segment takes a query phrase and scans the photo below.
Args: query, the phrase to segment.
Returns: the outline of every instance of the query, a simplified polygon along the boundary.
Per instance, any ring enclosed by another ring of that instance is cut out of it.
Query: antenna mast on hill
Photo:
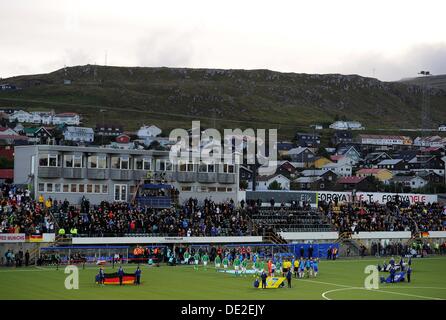
[[[431,76],[430,71],[422,71],[418,73],[423,76],[424,76],[422,80],[422,100],[421,117],[422,135],[424,135],[423,133],[427,132],[426,130],[431,127],[430,126],[430,96],[427,77]]]

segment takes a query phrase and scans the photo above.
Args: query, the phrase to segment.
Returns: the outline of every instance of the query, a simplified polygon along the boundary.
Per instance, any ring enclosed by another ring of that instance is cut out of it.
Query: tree
[[[243,190],[249,189],[248,188],[248,182],[245,180],[240,180],[239,184],[239,188]]]
[[[269,190],[282,190],[281,184],[275,180],[274,182],[273,180],[273,182],[269,184],[268,189]]]
[[[326,157],[324,158],[330,159],[330,155],[329,154],[325,148],[321,146],[321,148],[320,146],[316,152],[316,155],[322,157]]]

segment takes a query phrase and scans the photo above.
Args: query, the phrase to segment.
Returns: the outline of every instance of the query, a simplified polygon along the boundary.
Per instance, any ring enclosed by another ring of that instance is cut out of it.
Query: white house
[[[414,145],[424,147],[444,147],[446,144],[446,138],[443,138],[437,135],[435,136],[421,137],[417,137],[414,141]]]
[[[149,137],[155,137],[161,134],[162,130],[156,126],[154,125],[147,126],[143,125],[138,131],[137,134],[139,139],[145,139]]]
[[[444,131],[442,132],[446,131],[446,124],[442,124],[438,127],[438,131]]]
[[[331,170],[332,171],[339,176],[343,176],[343,177],[352,175],[352,167],[350,164],[346,163],[329,163],[321,167],[324,172]]]
[[[337,130],[363,130],[365,129],[360,122],[354,121],[336,121],[329,126],[329,128]]]
[[[288,178],[281,174],[276,174],[278,175],[273,175],[267,176],[261,175],[257,176],[256,183],[256,191],[264,191],[268,190],[269,185],[275,181],[279,183],[283,191],[284,190],[290,190],[290,181]],[[248,181],[248,189],[252,190],[252,181]]]
[[[16,121],[21,123],[24,122],[31,122],[32,116],[31,114],[23,110],[20,110],[16,111],[8,117],[10,122],[14,122]]]
[[[417,189],[422,188],[428,184],[428,181],[418,176],[395,176],[390,180],[393,182],[398,185],[401,185],[405,187],[409,187],[412,189]]]
[[[413,143],[412,139],[410,137],[406,136],[402,136],[382,135],[364,135],[362,134],[358,136],[359,141],[361,144],[372,145],[390,146],[397,145],[412,145]]]
[[[84,127],[79,127],[69,126],[67,127],[66,127],[63,133],[64,137],[64,139],[68,141],[85,142],[93,142],[94,140],[94,131],[92,128]]]
[[[80,123],[80,118],[79,114],[70,112],[65,112],[67,113],[62,113],[54,115],[52,118],[52,124],[57,125],[63,124],[70,125],[79,125]]]

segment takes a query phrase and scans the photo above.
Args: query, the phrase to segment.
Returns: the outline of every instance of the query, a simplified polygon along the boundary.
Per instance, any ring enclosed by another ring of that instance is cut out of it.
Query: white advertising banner
[[[352,239],[410,239],[411,237],[411,232],[409,231],[402,231],[384,232],[386,231],[381,232],[377,231],[378,232],[360,232],[357,234],[352,234]]]
[[[398,195],[399,200],[404,202],[408,201],[412,204],[419,202],[430,203],[438,201],[438,196],[433,194],[419,194],[399,193],[401,194],[393,193],[362,192],[356,192],[355,199],[353,199],[353,193],[351,192],[317,191],[317,201],[333,201],[338,198],[338,202],[353,202],[353,200],[357,201],[376,202],[384,204],[390,201],[394,201]]]
[[[12,243],[25,242],[26,239],[25,234],[19,233],[0,233],[0,243]]]
[[[262,236],[246,236],[236,237],[238,236],[226,237],[217,236],[215,237],[74,237],[72,240],[72,244],[139,244],[184,243],[255,243],[262,242]]]
[[[280,235],[286,240],[334,240],[338,239],[338,232],[279,232]]]

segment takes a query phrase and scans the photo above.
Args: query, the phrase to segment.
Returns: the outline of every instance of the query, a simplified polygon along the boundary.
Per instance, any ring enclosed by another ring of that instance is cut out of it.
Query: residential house
[[[299,190],[327,190],[331,189],[334,185],[338,177],[334,172],[330,170],[328,171],[312,169],[308,169],[301,172],[302,176],[298,178],[293,181],[297,186]]]
[[[430,172],[434,172],[440,175],[445,175],[445,164],[441,157],[439,156],[433,156],[428,154],[426,155],[422,155],[418,154],[414,159],[408,162],[410,170],[415,172],[419,171],[423,171],[426,170]]]
[[[428,181],[419,176],[411,176],[403,175],[399,176],[397,175],[392,178],[391,182],[400,187],[412,188],[410,189],[415,190],[421,188],[422,188],[428,184]]]
[[[161,134],[162,130],[156,126],[154,125],[147,126],[145,125],[138,130],[137,135],[139,139],[144,139],[152,137],[156,137]]]
[[[57,125],[63,124],[76,126],[80,124],[80,115],[76,113],[72,112],[67,112],[65,113],[61,113],[57,114],[52,117],[52,124]]]
[[[288,151],[292,149],[294,146],[292,142],[278,142],[277,145],[277,152],[279,156],[283,156],[288,154]]]
[[[445,132],[446,130],[446,124],[441,124],[440,126],[439,124],[438,131],[440,131]]]
[[[93,142],[94,140],[94,131],[92,128],[86,127],[82,127],[66,126],[63,132],[64,138],[64,140],[68,141],[79,142]]]
[[[30,113],[23,110],[18,110],[13,113],[9,115],[9,120],[10,122],[14,122],[16,121],[21,123],[26,122],[31,122],[32,116]]]
[[[296,133],[296,142],[297,146],[302,147],[317,148],[320,144],[320,136],[319,134],[309,133]]]
[[[50,143],[52,138],[53,138],[53,134],[51,132],[48,128],[41,126],[43,127],[38,127],[24,128],[24,132],[27,137],[29,138],[29,142],[33,143],[42,144],[48,144]]]
[[[267,176],[263,175],[258,175],[256,179],[256,191],[264,191],[269,190],[268,187],[275,181],[280,184],[281,189],[284,190],[290,190],[290,179],[285,176],[281,174],[274,174],[276,175],[271,175]],[[253,190],[252,185],[252,181],[248,181],[248,189]]]
[[[298,163],[298,167],[303,168],[310,167],[314,164],[315,156],[314,152],[310,149],[306,147],[297,147],[299,148],[294,148],[288,151],[288,154],[291,159],[292,162]]]
[[[353,135],[351,131],[344,130],[342,131],[336,131],[333,135],[331,139],[332,144],[335,146],[342,143],[343,144],[349,144],[353,142]]]
[[[378,163],[379,163],[384,160],[389,160],[393,158],[387,153],[385,152],[373,152],[371,153],[367,153],[364,158],[362,164],[366,167],[377,167]]]
[[[337,162],[343,161],[352,164],[350,165],[354,165],[357,163],[361,160],[361,155],[359,151],[353,146],[347,146],[339,148],[338,149],[337,154],[340,155],[344,156],[345,159],[341,158],[339,158]]]
[[[336,175],[345,177],[346,176],[351,176],[352,174],[352,167],[350,164],[346,163],[331,163],[323,166],[322,169],[324,171],[329,171],[329,170],[333,171]]]
[[[406,162],[408,162],[415,158],[419,151],[417,150],[400,150],[391,154],[391,157],[394,159],[401,159]]]
[[[354,191],[352,190],[359,191],[375,191],[376,189],[375,181],[370,177],[347,176],[343,177],[341,177],[337,180],[334,188],[338,191],[349,190]]]
[[[327,164],[331,163],[333,162],[325,157],[317,157],[314,162],[314,167],[319,169],[323,167],[323,166]]]
[[[413,142],[411,138],[407,136],[402,136],[382,135],[360,134],[358,137],[358,142],[365,145],[372,145],[389,146],[404,145],[408,146],[413,144]]]
[[[426,147],[445,147],[446,145],[446,138],[443,138],[437,135],[435,136],[422,137],[418,137],[414,140],[414,144],[415,146]]]
[[[431,184],[444,184],[445,182],[445,176],[443,176],[439,175],[434,172],[430,172],[425,170],[423,171],[416,172],[416,175],[422,178],[427,181]]]
[[[402,159],[387,159],[382,161],[381,161],[377,164],[377,168],[380,169],[386,169],[392,171],[393,173],[394,174],[407,172],[410,168],[408,163]]]
[[[354,121],[336,121],[329,126],[329,128],[336,130],[363,130],[365,129],[360,122]]]
[[[16,131],[10,128],[6,127],[0,127],[0,134],[5,135],[19,135]]]
[[[382,182],[387,183],[393,176],[392,172],[387,169],[369,168],[365,168],[358,170],[355,175],[359,177],[366,177],[371,176]]]
[[[123,128],[121,125],[111,124],[97,124],[95,128],[95,134],[99,136],[115,136],[115,137],[119,136],[123,134]]]

